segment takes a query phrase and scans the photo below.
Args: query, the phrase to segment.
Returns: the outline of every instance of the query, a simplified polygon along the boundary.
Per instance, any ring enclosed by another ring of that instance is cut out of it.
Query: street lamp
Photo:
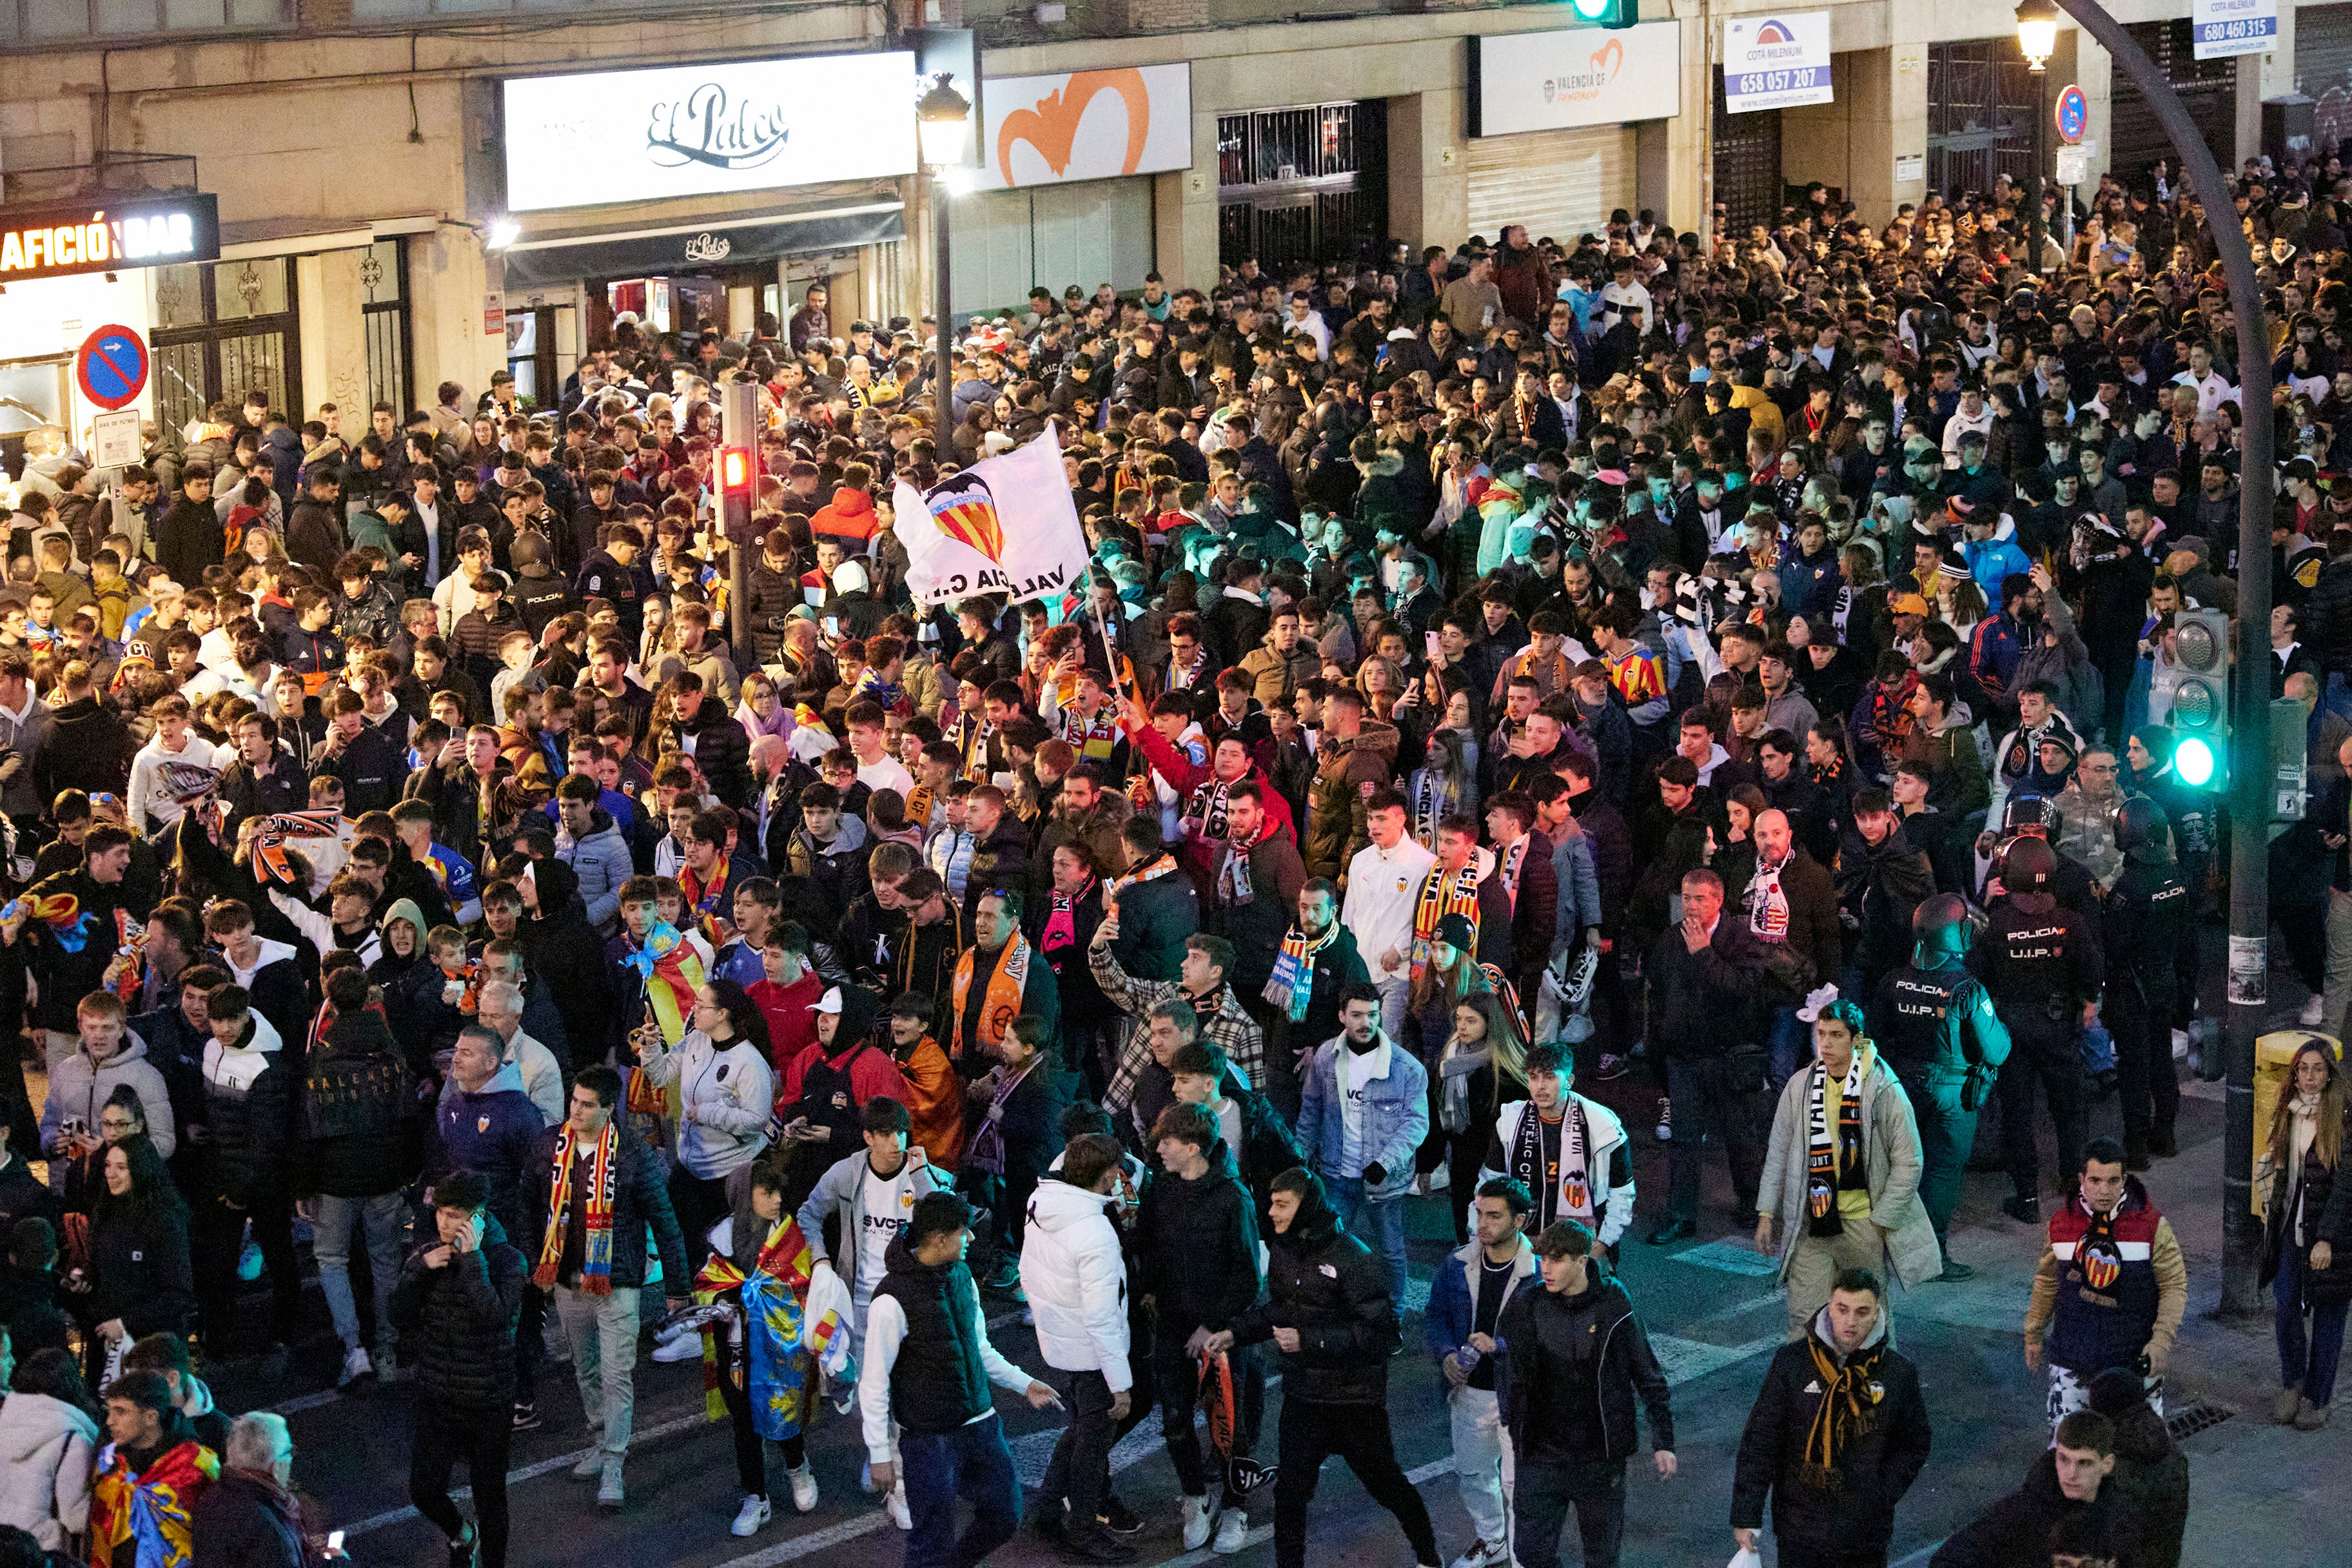
[[[2054,0],[2022,0],[2016,12],[2019,43],[2033,84],[2032,163],[2027,235],[2030,277],[2040,281],[2044,247],[2044,172],[2047,157],[2048,122],[2051,111],[2048,100],[2046,66],[2055,48],[2060,13]]]
[[[951,172],[964,163],[971,142],[971,103],[951,86],[951,73],[941,72],[918,102],[916,113],[921,159],[933,174],[933,220],[935,238],[935,347],[934,439],[944,445],[951,435],[955,364],[951,310],[949,215]]]

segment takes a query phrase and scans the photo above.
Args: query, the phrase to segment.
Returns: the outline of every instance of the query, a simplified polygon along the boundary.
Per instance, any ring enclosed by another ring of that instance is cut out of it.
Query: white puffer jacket
[[[84,1412],[44,1394],[11,1394],[0,1408],[0,1522],[28,1531],[47,1552],[63,1550],[68,1535],[79,1535],[88,1529],[93,1458],[100,1428]]]
[[[1021,1283],[1034,1317],[1039,1347],[1048,1364],[1062,1371],[1100,1370],[1114,1394],[1131,1387],[1126,1271],[1118,1233],[1106,1214],[1107,1197],[1048,1175],[1039,1183],[1029,1203],[1020,1268]]]

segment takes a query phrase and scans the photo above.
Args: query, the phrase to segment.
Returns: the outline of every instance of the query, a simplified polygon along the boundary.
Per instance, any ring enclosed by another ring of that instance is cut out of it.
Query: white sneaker
[[[893,1485],[885,1500],[886,1509],[893,1523],[902,1531],[911,1531],[911,1521],[903,1480]]]
[[[730,1533],[738,1537],[750,1537],[772,1519],[772,1506],[766,1499],[747,1494],[730,1527]]]
[[[805,1513],[813,1511],[818,1504],[819,1497],[818,1486],[811,1468],[805,1464],[799,1468],[788,1470],[787,1476],[791,1488],[793,1505],[796,1511]]]
[[[1445,1165],[1440,1165],[1428,1173],[1426,1190],[1432,1193],[1447,1191],[1450,1186],[1450,1171]]]
[[[1184,1496],[1180,1500],[1182,1544],[1186,1551],[1196,1551],[1208,1542],[1216,1517],[1208,1498],[1204,1496]]]
[[[605,1468],[601,1432],[592,1433],[592,1443],[572,1468],[571,1474],[573,1479],[581,1481],[601,1480]]]
[[[651,1359],[657,1363],[671,1364],[700,1359],[702,1352],[701,1336],[698,1334],[681,1334],[666,1342],[659,1344],[651,1353]]]
[[[2326,1016],[2326,1005],[2324,995],[2315,994],[2308,999],[2302,1009],[2299,1019],[2300,1026],[2306,1028],[2317,1028],[2324,1024]]]
[[[1476,1539],[1454,1561],[1451,1568],[1498,1568],[1508,1561],[1508,1542],[1490,1542]]]
[[[2171,1031],[2172,1056],[2176,1062],[2183,1060],[2189,1055],[2190,1038],[2188,1030],[2176,1028]]]
[[[1213,1552],[1222,1555],[1234,1555],[1245,1550],[1250,1528],[1245,1510],[1235,1508],[1223,1510],[1219,1518],[1213,1548]]]
[[[656,1330],[656,1340],[657,1344],[667,1344],[687,1331],[685,1324],[677,1320],[664,1323]]]
[[[359,1380],[375,1375],[374,1368],[366,1349],[354,1345],[347,1352],[337,1384],[338,1389],[345,1389]]]

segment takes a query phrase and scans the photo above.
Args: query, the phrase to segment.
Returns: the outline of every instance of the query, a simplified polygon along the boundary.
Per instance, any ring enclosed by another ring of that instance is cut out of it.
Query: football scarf
[[[1106,900],[1113,903],[1129,887],[1158,879],[1176,872],[1177,862],[1171,854],[1163,853],[1150,863],[1129,873],[1109,879],[1106,884]]]
[[[1003,947],[987,981],[984,1002],[976,1041],[965,1042],[958,1036],[955,1055],[961,1058],[967,1045],[992,1055],[1008,1035],[1013,1021],[1021,1014],[1027,973],[1034,952],[1024,937],[1016,931]],[[958,959],[952,988],[952,1017],[960,1032],[980,950],[968,948]]]
[[[618,1141],[618,1129],[609,1121],[598,1139],[592,1155],[583,1202],[584,1238],[580,1289],[586,1295],[601,1297],[612,1294],[611,1270]],[[560,1134],[552,1155],[551,1185],[546,1237],[531,1279],[542,1291],[555,1287],[568,1229],[568,1213],[572,1195],[575,1156],[582,1145],[578,1134],[567,1124]]]
[[[1807,1193],[1806,1196],[1808,1234],[1824,1237],[1839,1236],[1844,1230],[1837,1196],[1842,1190],[1867,1190],[1867,1175],[1861,1123],[1861,1088],[1868,1068],[1862,1049],[1856,1048],[1841,1084],[1841,1102],[1834,1133],[1829,1125],[1825,1103],[1826,1068],[1818,1060],[1812,1068],[1809,1085]]]
[[[1075,707],[1063,710],[1062,739],[1083,759],[1101,763],[1109,762],[1121,737],[1120,730],[1114,710],[1107,705],[1090,719]]]
[[[1805,1437],[1801,1472],[1809,1485],[1824,1491],[1841,1490],[1843,1479],[1837,1468],[1838,1454],[1855,1438],[1868,1434],[1874,1427],[1885,1389],[1875,1374],[1883,1345],[1870,1345],[1855,1352],[1841,1366],[1815,1331],[1807,1339],[1822,1397]]]
[[[1042,1054],[1034,1056],[1017,1071],[1001,1079],[982,1121],[968,1142],[964,1157],[964,1167],[1000,1176],[1005,1172],[1007,1150],[1001,1125],[1005,1103],[1043,1059]]]
[[[1433,868],[1424,878],[1416,900],[1413,917],[1412,963],[1413,978],[1418,981],[1428,966],[1438,924],[1446,915],[1458,913],[1469,920],[1475,934],[1480,922],[1476,890],[1480,873],[1475,857],[1456,871],[1447,872],[1442,865]]]
[[[1570,1096],[1564,1106],[1559,1130],[1560,1147],[1557,1169],[1550,1167],[1545,1159],[1542,1143],[1543,1119],[1532,1100],[1526,1102],[1514,1140],[1509,1173],[1536,1198],[1536,1212],[1548,1224],[1555,1218],[1575,1218],[1588,1223],[1596,1217],[1589,1165],[1589,1123],[1580,1105]]]
[[[710,922],[715,918],[724,918],[730,912],[719,907],[719,898],[728,882],[731,857],[722,854],[713,865],[707,880],[689,864],[681,864],[678,872],[680,888],[688,903],[700,918],[707,935],[711,931]]]
[[[1532,834],[1522,834],[1505,853],[1500,873],[1505,890],[1515,912],[1520,875]]]
[[[1091,877],[1076,894],[1066,894],[1057,889],[1052,893],[1048,918],[1040,935],[1040,949],[1049,954],[1076,945],[1075,912],[1076,904],[1086,897],[1095,884]]]
[[[1293,1025],[1305,1021],[1311,999],[1314,962],[1319,953],[1336,941],[1340,927],[1336,921],[1321,935],[1310,941],[1300,927],[1291,926],[1284,938],[1273,973],[1262,993],[1264,1001],[1283,1011]]]
[[[1251,852],[1275,831],[1276,825],[1270,820],[1263,822],[1256,837],[1245,843],[1237,838],[1228,840],[1228,852],[1219,867],[1216,897],[1221,907],[1242,908],[1253,903],[1255,896],[1254,881],[1250,862]]]

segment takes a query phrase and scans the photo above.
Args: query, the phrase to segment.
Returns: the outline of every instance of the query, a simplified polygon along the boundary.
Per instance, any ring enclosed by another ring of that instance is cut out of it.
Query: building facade
[[[151,342],[154,370],[138,407],[168,424],[257,386],[286,409],[428,406],[441,381],[477,390],[510,367],[527,396],[546,395],[623,310],[663,329],[747,331],[759,312],[786,317],[812,281],[828,284],[833,321],[926,313],[933,189],[913,163],[911,26],[970,27],[982,48],[976,164],[949,199],[957,311],[1019,305],[1031,284],[1130,287],[1154,268],[1174,288],[1212,284],[1221,261],[1336,258],[1496,232],[1507,221],[1568,240],[1625,207],[1684,228],[1769,219],[1792,185],[1822,181],[1877,223],[1936,188],[1979,188],[2026,170],[2042,90],[2017,56],[2012,6],[1994,0],[1844,0],[1825,5],[1831,100],[1733,111],[1723,87],[1727,38],[1788,15],[1740,1],[1651,0],[1634,29],[1584,28],[1563,5],[1450,6],[1416,0],[909,0],[898,7],[824,3],[749,16],[720,6],[551,5],[537,0],[0,0],[0,43],[17,68],[0,81],[0,218],[199,192],[217,198],[218,259],[133,263],[0,285],[0,397],[83,431],[93,410],[70,374],[73,348],[100,325],[131,326]],[[2177,0],[2120,0],[2111,7],[2174,78],[2226,162],[2260,150],[2265,100],[2300,89],[2315,100],[2322,140],[2352,132],[2352,5],[2283,8],[2274,54],[2195,62]],[[2096,46],[2066,27],[2045,83],[2083,88],[2093,169],[2142,165],[2163,151],[2153,118]],[[763,153],[740,72],[782,60],[833,108],[776,154]],[[665,140],[677,150],[658,171],[643,155]]]

